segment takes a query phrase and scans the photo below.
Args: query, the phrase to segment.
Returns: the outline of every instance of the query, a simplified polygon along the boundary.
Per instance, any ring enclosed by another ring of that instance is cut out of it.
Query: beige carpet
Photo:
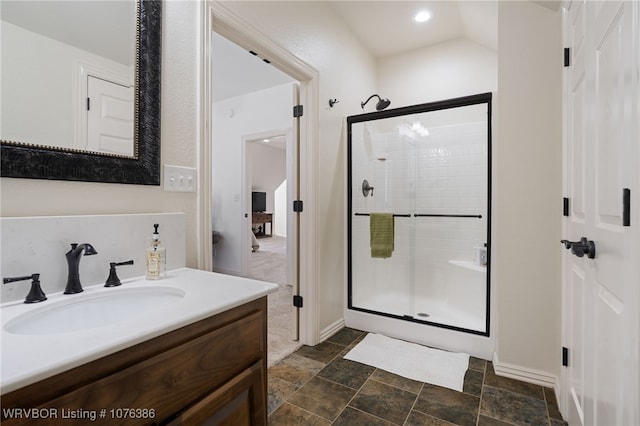
[[[287,356],[300,347],[299,342],[295,341],[295,309],[292,305],[293,288],[287,282],[286,251],[286,237],[275,236],[257,239],[261,247],[255,252],[251,252],[249,277],[278,284],[280,288],[277,292],[268,295],[268,363],[269,367]]]

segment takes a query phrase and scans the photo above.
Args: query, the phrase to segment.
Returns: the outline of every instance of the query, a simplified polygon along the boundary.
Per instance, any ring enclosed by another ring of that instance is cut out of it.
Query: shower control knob
[[[571,249],[572,254],[576,255],[578,257],[582,257],[586,254],[588,258],[593,259],[595,258],[596,250],[594,241],[590,240],[583,236],[579,241],[573,242],[566,240],[560,240],[565,246],[566,249]]]
[[[365,179],[362,184],[362,192],[365,198],[366,197],[369,195],[369,191],[371,194],[372,197],[373,195],[374,186],[370,186],[369,182]]]

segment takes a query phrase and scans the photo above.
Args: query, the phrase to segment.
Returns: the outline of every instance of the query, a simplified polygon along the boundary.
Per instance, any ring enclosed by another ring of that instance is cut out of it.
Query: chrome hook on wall
[[[366,197],[370,194],[368,193],[371,192],[371,196],[373,197],[373,192],[374,188],[372,185],[371,187],[369,183],[365,178],[362,183],[362,192],[365,198]]]

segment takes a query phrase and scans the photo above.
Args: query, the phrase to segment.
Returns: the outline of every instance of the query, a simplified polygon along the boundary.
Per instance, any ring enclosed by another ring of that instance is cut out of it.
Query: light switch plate
[[[164,191],[181,192],[196,192],[196,168],[175,166],[164,164]]]

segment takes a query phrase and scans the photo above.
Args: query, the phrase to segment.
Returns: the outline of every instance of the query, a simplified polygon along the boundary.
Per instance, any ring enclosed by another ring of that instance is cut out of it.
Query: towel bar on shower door
[[[393,217],[411,217],[411,215],[409,214],[393,214]],[[368,213],[354,213],[355,216],[370,216],[370,214]]]
[[[413,217],[447,217],[470,218],[482,218],[482,215],[468,215],[446,214],[414,214]],[[393,214],[394,217],[411,217],[411,214]],[[369,216],[369,213],[354,213],[355,216]]]
[[[414,217],[448,217],[469,218],[482,218],[482,215],[472,215],[452,214],[414,214]]]

